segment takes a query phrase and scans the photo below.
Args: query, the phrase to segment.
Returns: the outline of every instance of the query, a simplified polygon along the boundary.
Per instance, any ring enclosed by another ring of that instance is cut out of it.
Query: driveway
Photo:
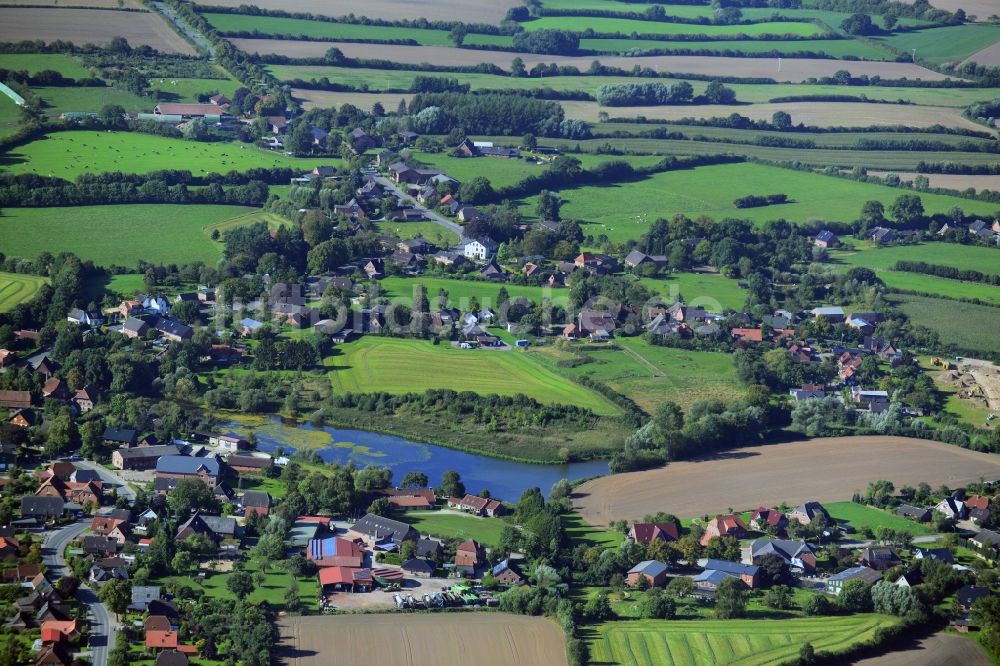
[[[89,641],[92,666],[106,666],[108,653],[114,648],[117,628],[113,617],[94,591],[85,585],[81,585],[77,592],[76,596],[82,607],[88,611],[90,616],[90,637]],[[89,528],[90,522],[85,520],[46,533],[42,548],[43,562],[55,578],[66,573],[65,549],[68,544]]]
[[[396,184],[373,169],[369,169],[365,172],[374,178],[378,184],[398,198],[400,202],[422,212],[427,219],[455,234],[460,238],[464,236],[462,227],[456,223],[445,218],[437,213],[426,208],[420,204],[412,197],[400,188]]]
[[[92,470],[97,472],[100,476],[105,488],[113,488],[117,491],[118,495],[127,498],[130,504],[134,503],[136,496],[135,490],[130,487],[125,479],[115,470],[111,470],[95,462],[89,461],[76,461],[73,463],[78,469]]]

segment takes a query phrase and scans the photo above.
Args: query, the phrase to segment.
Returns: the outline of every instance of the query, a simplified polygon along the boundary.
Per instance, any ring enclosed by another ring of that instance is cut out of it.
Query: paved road
[[[126,497],[131,505],[136,499],[136,491],[130,487],[125,479],[120,476],[116,471],[109,469],[95,462],[89,461],[74,461],[74,466],[80,469],[93,470],[97,471],[103,481],[105,488],[115,488],[119,496]]]
[[[373,176],[380,185],[400,199],[401,202],[413,208],[421,211],[427,219],[455,234],[461,238],[464,236],[462,227],[435,212],[424,207],[400,188],[393,182],[372,169],[366,171],[369,175]]]
[[[199,46],[209,53],[211,58],[215,57],[214,47],[205,39],[203,35],[190,26],[173,11],[172,9],[161,2],[153,2],[155,8],[166,17],[166,19],[172,23]]]
[[[117,626],[106,606],[101,602],[94,591],[88,587],[81,585],[77,592],[77,598],[90,614],[90,631],[91,663],[95,666],[106,666],[108,653],[114,648],[116,638]],[[84,520],[47,533],[42,549],[43,561],[54,579],[67,572],[64,553],[68,544],[89,528],[90,522]]]

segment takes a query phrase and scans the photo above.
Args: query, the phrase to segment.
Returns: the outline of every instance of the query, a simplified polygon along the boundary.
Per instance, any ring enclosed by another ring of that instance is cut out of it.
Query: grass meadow
[[[251,32],[256,30],[262,35],[290,35],[329,40],[343,39],[364,41],[415,40],[419,45],[432,46],[453,46],[448,30],[439,30],[317,21],[305,19],[271,17],[231,14],[220,14],[208,12],[201,14],[212,26],[223,32]]]
[[[912,323],[924,326],[938,333],[943,344],[953,344],[957,347],[975,352],[996,352],[995,336],[993,332],[1000,330],[1000,307],[987,306],[931,297],[895,294],[890,296],[890,301],[909,318]]]
[[[250,602],[259,604],[265,601],[272,609],[285,609],[284,595],[292,579],[291,575],[286,569],[275,566],[264,570],[265,577],[263,586],[255,586],[254,590],[247,598]],[[187,585],[193,585],[209,598],[235,601],[235,597],[227,586],[228,579],[232,576],[232,572],[225,573],[210,573],[203,579],[185,576],[169,577],[160,579],[161,584],[173,579]],[[312,604],[318,598],[320,590],[317,576],[296,577],[301,601]],[[260,565],[250,561],[243,570],[252,573],[260,569]]]
[[[861,266],[874,269],[892,269],[898,261],[918,261],[948,266],[964,270],[973,270],[993,274],[1000,274],[1000,248],[942,242],[934,242],[915,245],[900,245],[884,247],[873,247],[859,246],[859,251],[851,252],[834,252],[835,258],[853,266]]]
[[[889,288],[904,291],[920,292],[951,299],[976,299],[1000,307],[1000,288],[979,283],[967,282],[908,272],[890,271],[878,271],[878,275]]]
[[[144,173],[155,170],[169,169],[188,170],[195,175],[247,170],[251,168],[293,167],[311,170],[318,161],[328,165],[338,163],[339,159],[293,158],[278,152],[268,151],[238,143],[204,143],[151,135],[120,132],[73,131],[53,133],[16,148],[0,157],[0,165],[12,173],[32,173],[72,180],[82,173],[96,173],[118,171],[128,173]]]
[[[861,530],[867,528],[874,530],[880,527],[890,528],[899,531],[905,530],[916,536],[932,534],[936,531],[927,524],[917,522],[880,509],[851,502],[824,503],[832,518],[842,523],[846,522],[856,529]],[[863,493],[863,488],[857,489]]]
[[[819,52],[833,58],[841,58],[847,56],[859,57],[868,60],[891,60],[891,55],[885,50],[869,44],[852,40],[820,39],[790,40],[719,40],[694,41],[688,40],[665,41],[646,39],[606,38],[582,38],[579,46],[583,50],[606,54],[627,53],[632,51],[669,50],[707,51],[721,54],[728,51],[747,53],[766,53],[793,54],[805,52]],[[734,28],[748,26],[724,26]]]
[[[890,617],[871,614],[859,614],[845,617],[795,618],[776,620],[638,620],[605,622],[585,631],[588,636],[593,663],[639,666],[643,664],[657,664],[677,666],[695,666],[702,663],[753,665],[780,663],[796,658],[803,643],[811,642],[816,650],[840,649],[852,643],[870,639],[878,628],[895,623]]]
[[[641,278],[640,282],[648,288],[662,295],[668,304],[678,300],[675,296],[680,295],[686,303],[702,306],[711,311],[719,311],[719,306],[723,309],[741,310],[745,301],[746,293],[737,280],[730,279],[718,274],[702,273],[670,273],[654,278]]]
[[[917,61],[926,61],[936,64],[961,61],[970,55],[1000,40],[1000,26],[987,24],[961,24],[963,25],[930,28],[912,32],[907,32],[884,37],[874,37],[875,40],[886,44],[905,53],[911,53],[915,48]]]
[[[106,266],[113,265],[133,266],[141,259],[151,262],[176,263],[199,261],[213,264],[221,257],[221,244],[212,241],[204,231],[206,226],[248,213],[251,209],[236,206],[204,205],[137,204],[55,208],[5,208],[0,216],[0,252],[33,260],[45,250],[54,254],[65,251],[73,252],[82,259]]]
[[[54,53],[50,54],[40,53],[5,53],[0,55],[0,68],[15,71],[25,71],[34,76],[41,71],[50,70],[58,72],[65,77],[76,79],[89,77],[91,72],[74,57],[67,54]]]
[[[691,216],[706,215],[718,219],[733,217],[759,222],[781,218],[800,223],[812,218],[845,221],[857,219],[865,200],[879,200],[888,207],[905,190],[759,164],[737,163],[655,174],[639,181],[563,190],[558,193],[566,202],[561,210],[564,217],[586,221],[583,233],[596,237],[605,235],[614,242],[638,239],[657,218],[668,218],[679,212]],[[996,208],[995,204],[941,195],[921,193],[920,197],[928,213],[944,212],[957,205],[972,214],[989,214]],[[750,209],[736,209],[733,200],[751,193],[758,194],[785,193],[791,203]],[[532,197],[525,202],[523,213],[532,216],[537,200]]]
[[[420,237],[433,243],[438,247],[444,248],[451,247],[458,243],[460,237],[455,233],[431,221],[406,222],[396,221],[381,221],[374,223],[381,234],[392,235],[401,239],[409,239]]]
[[[0,272],[0,313],[9,311],[19,304],[31,300],[48,280],[39,276]]]
[[[13,133],[17,130],[21,121],[21,114],[20,110],[11,99],[3,95],[0,95],[0,138]]]
[[[712,25],[597,17],[573,16],[539,18],[522,24],[526,31],[541,30],[563,30],[581,33],[591,30],[595,33],[606,34],[704,35],[708,37],[726,37],[740,35],[751,37],[782,35],[793,35],[799,37],[810,37],[823,35],[827,32],[816,24],[805,22],[765,22],[746,25]]]
[[[489,547],[495,547],[499,545],[502,528],[506,523],[497,518],[482,518],[465,514],[445,513],[441,511],[408,511],[399,516],[403,521],[412,525],[421,533],[443,538],[453,538],[462,540],[473,539]]]
[[[573,405],[590,409],[601,416],[618,414],[618,409],[598,395],[549,370],[534,362],[530,355],[519,351],[461,350],[453,348],[447,342],[435,346],[429,341],[368,336],[337,348],[339,354],[323,359],[334,390],[344,392],[366,392],[374,388],[390,393],[422,392],[434,388],[476,392],[482,394],[516,395],[522,393],[543,403]]]

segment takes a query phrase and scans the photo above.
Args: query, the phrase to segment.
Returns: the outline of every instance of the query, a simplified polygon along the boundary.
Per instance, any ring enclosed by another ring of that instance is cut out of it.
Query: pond
[[[274,415],[260,425],[243,422],[231,422],[222,426],[223,431],[231,430],[243,436],[255,432],[259,451],[271,452],[282,446],[287,454],[297,450],[315,450],[325,461],[343,464],[352,461],[359,467],[374,465],[390,468],[393,472],[393,481],[398,484],[407,472],[416,471],[426,473],[432,486],[439,484],[443,473],[448,470],[458,471],[468,492],[477,494],[487,488],[493,496],[507,501],[516,502],[524,490],[537,486],[547,496],[552,485],[562,478],[575,480],[608,474],[608,461],[604,460],[548,465],[521,463],[497,459],[410,440],[406,438],[367,431],[314,426],[310,423],[295,425],[285,423]]]

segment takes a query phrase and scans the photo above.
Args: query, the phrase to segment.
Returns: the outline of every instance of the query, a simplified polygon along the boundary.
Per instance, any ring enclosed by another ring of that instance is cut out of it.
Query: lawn
[[[798,618],[775,620],[645,620],[604,622],[586,631],[593,663],[639,666],[654,665],[693,666],[706,663],[751,665],[780,663],[796,658],[803,643],[810,642],[816,650],[841,649],[852,643],[870,639],[879,627],[891,625],[896,621],[889,617],[872,614],[861,614],[844,617]]]
[[[0,272],[0,312],[8,312],[17,305],[32,299],[47,281],[46,279],[38,276],[4,272]]]
[[[400,298],[408,302],[412,298],[415,285],[422,284],[425,288],[433,309],[437,307],[437,296],[440,290],[448,291],[448,303],[462,311],[466,311],[472,298],[476,298],[482,308],[495,307],[500,289],[506,288],[511,299],[524,297],[535,303],[540,303],[543,297],[548,297],[557,305],[565,306],[568,301],[569,290],[565,289],[554,289],[531,286],[507,285],[489,282],[422,276],[417,278],[387,277],[379,282],[380,295],[390,298]]]
[[[27,71],[31,76],[46,70],[56,71],[66,77],[75,79],[89,78],[91,74],[75,57],[65,54],[21,53],[5,53],[0,55],[0,68],[15,71]]]
[[[1000,40],[1000,26],[985,24],[962,24],[964,25],[929,28],[917,31],[901,33],[887,37],[879,37],[873,38],[905,53],[911,53],[915,48],[917,59],[937,64],[960,61],[972,54]]]
[[[878,275],[890,289],[894,289],[924,293],[951,299],[977,299],[1000,307],[1000,288],[980,283],[966,282],[915,273],[895,271],[877,271]]]
[[[661,173],[636,181],[562,190],[558,193],[567,202],[562,209],[563,217],[587,221],[583,233],[596,237],[605,235],[614,242],[638,239],[657,218],[668,218],[679,212],[691,216],[706,215],[718,219],[733,217],[760,222],[780,218],[802,223],[812,218],[842,221],[856,220],[866,200],[879,200],[888,207],[897,197],[910,191],[812,173],[753,163],[737,163]],[[921,193],[920,197],[928,213],[944,212],[957,205],[970,214],[992,214],[996,204],[941,195]],[[737,209],[732,202],[746,194],[785,193],[791,203],[750,209]],[[527,216],[534,213],[536,197],[526,199],[523,211]]]
[[[266,602],[271,608],[281,610],[285,606],[284,595],[292,580],[291,574],[286,569],[274,567],[266,570],[264,584],[253,591],[247,598],[252,604]],[[228,573],[208,573],[204,579],[180,576],[161,579],[161,583],[174,579],[183,584],[192,585],[202,590],[203,594],[210,598],[235,601],[235,597],[227,587],[227,582],[232,574]],[[320,593],[318,581],[315,576],[297,577],[300,598],[304,604],[314,604]],[[259,567],[254,563],[247,563],[245,570],[252,573]]]
[[[124,273],[108,276],[93,276],[88,278],[85,287],[85,298],[99,302],[103,297],[105,293],[114,294],[123,298],[127,298],[146,291],[144,275],[140,273]]]
[[[392,235],[401,239],[409,239],[419,237],[431,242],[441,248],[450,248],[459,242],[458,235],[434,222],[429,221],[411,222],[394,221],[390,220],[374,222],[380,234]]]
[[[577,513],[565,513],[560,518],[567,536],[574,547],[581,544],[588,545],[596,545],[608,548],[613,548],[621,544],[625,539],[625,535],[616,531],[606,530],[588,525]]]
[[[544,403],[573,405],[594,410],[598,414],[609,415],[618,414],[618,409],[598,395],[535,363],[530,355],[519,351],[461,350],[453,348],[446,342],[435,346],[428,341],[367,336],[355,342],[339,346],[339,354],[324,359],[334,390],[344,392],[368,392],[376,390],[392,393],[422,392],[434,388],[490,394],[511,395],[524,394]]]
[[[897,261],[916,261],[949,266],[963,270],[969,269],[992,274],[1000,274],[1000,248],[944,242],[933,242],[914,245],[901,245],[882,247],[869,247],[861,244],[855,252],[835,252],[834,257],[854,266],[861,266],[874,269],[893,269]]]
[[[764,35],[793,35],[801,37],[823,36],[827,31],[815,24],[806,22],[764,22],[746,25],[711,25],[597,17],[566,16],[564,17],[545,17],[520,24],[528,31],[539,30],[564,30],[581,33],[591,30],[596,34],[649,35],[704,35],[708,37],[724,37],[736,35],[745,35],[749,37],[758,37]]]
[[[247,170],[251,168],[296,167],[308,172],[319,162],[325,165],[339,163],[338,159],[292,158],[278,152],[262,150],[249,145],[233,143],[204,143],[144,134],[121,132],[70,131],[50,134],[19,147],[0,157],[0,165],[12,173],[32,173],[55,176],[70,180],[82,173],[97,173],[115,171],[138,173],[168,169],[189,170],[195,175]]]
[[[288,227],[294,226],[294,223],[276,214],[267,212],[260,210],[253,210],[245,214],[237,216],[207,225],[203,229],[203,233],[210,236],[213,232],[218,231],[221,237],[226,232],[232,229],[257,223],[262,221],[267,223],[269,230],[276,231],[283,226]]]
[[[212,241],[203,231],[206,226],[251,211],[246,207],[214,205],[137,204],[116,206],[107,205],[63,208],[5,208],[0,215],[0,253],[32,259],[44,252],[73,252],[82,259],[91,260],[100,265],[135,266],[140,259],[151,262],[178,263],[201,261],[214,265],[221,255],[221,245]]]
[[[738,281],[713,273],[685,273],[671,273],[655,278],[640,278],[641,284],[665,297],[668,304],[677,301],[679,296],[688,304],[701,306],[710,311],[717,312],[724,310],[742,310],[746,297],[746,290],[740,286]]]
[[[977,352],[996,352],[996,338],[987,332],[1000,330],[1000,308],[930,297],[905,295],[892,295],[890,299],[895,306],[910,318],[911,323],[924,326],[939,334],[942,345],[952,344],[959,348]]]
[[[874,530],[879,527],[891,528],[897,531],[907,531],[916,536],[933,534],[935,530],[926,524],[917,522],[880,509],[851,502],[824,503],[832,518],[840,522],[846,522],[859,531],[866,528]],[[863,488],[857,489],[863,493]]]
[[[222,32],[256,32],[260,35],[302,36],[315,39],[367,41],[415,40],[419,45],[432,46],[454,46],[447,30],[439,30],[317,21],[305,19],[255,16],[235,14],[218,14],[209,12],[201,14],[211,25]]]
[[[441,511],[409,511],[401,515],[400,519],[412,525],[421,533],[442,538],[450,538],[462,540],[473,539],[489,547],[495,547],[499,545],[502,528],[507,524],[498,518],[482,518],[465,514],[445,513]]]
[[[641,338],[619,338],[614,342],[623,349],[593,347],[576,347],[591,361],[574,367],[559,365],[560,360],[570,358],[568,353],[553,347],[535,348],[531,353],[544,359],[553,370],[569,377],[588,376],[607,385],[630,398],[650,414],[665,401],[673,401],[685,408],[698,401],[710,399],[731,400],[741,396],[742,392],[736,379],[732,358],[728,354],[717,352],[691,351],[650,345]]]

